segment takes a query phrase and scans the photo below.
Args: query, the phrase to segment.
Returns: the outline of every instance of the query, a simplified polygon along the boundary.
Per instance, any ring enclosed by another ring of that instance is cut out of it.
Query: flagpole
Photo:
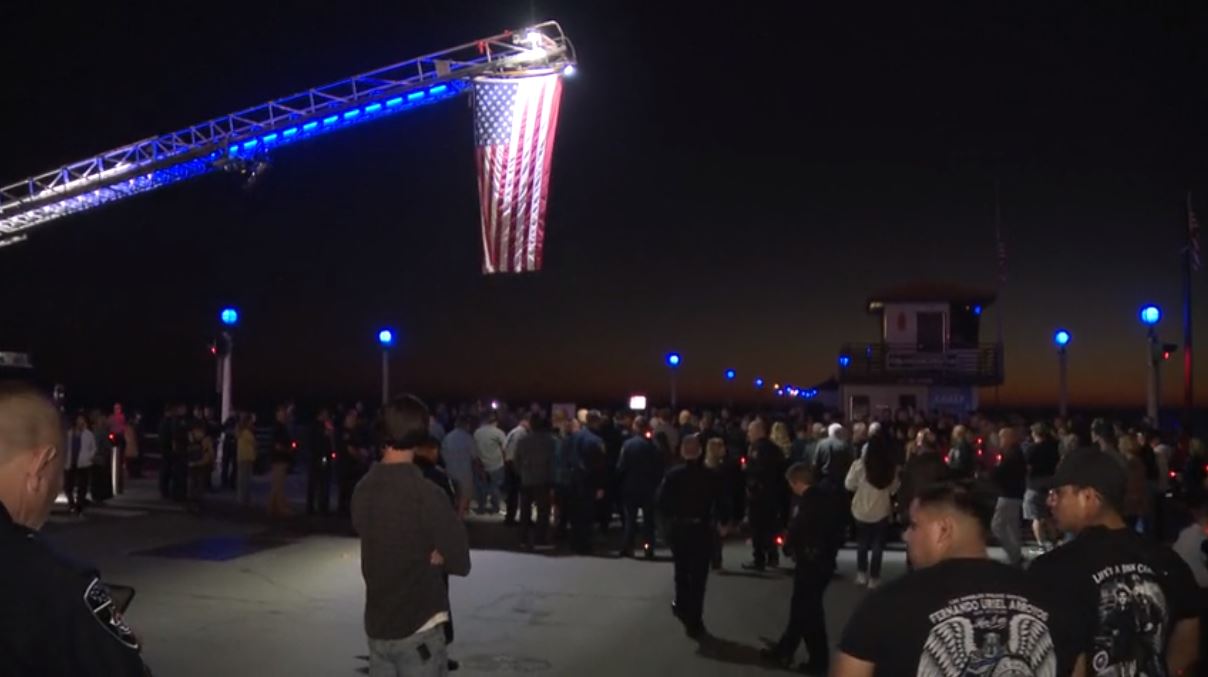
[[[1005,375],[1005,360],[1003,311],[1006,277],[1005,246],[1002,239],[1001,220],[1000,185],[997,176],[994,181],[995,213],[996,256],[999,262],[999,268],[996,318],[997,322],[997,339],[1000,363],[999,372]],[[1000,384],[995,384],[995,407],[999,408],[1000,404],[999,396],[1000,392]]]
[[[1192,279],[1193,258],[1197,244],[1194,240],[1198,235],[1193,209],[1191,191],[1187,192],[1187,219],[1188,223],[1187,240],[1183,253],[1183,279],[1184,369],[1184,431],[1189,435],[1191,434],[1194,407],[1193,370]]]

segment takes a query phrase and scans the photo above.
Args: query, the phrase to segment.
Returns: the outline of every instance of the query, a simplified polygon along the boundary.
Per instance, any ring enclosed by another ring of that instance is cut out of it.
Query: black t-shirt
[[[1079,625],[1086,635],[1088,675],[1143,674],[1149,677],[1161,677],[1167,674],[1164,656],[1173,625],[1180,620],[1198,617],[1198,589],[1188,566],[1169,548],[1150,544],[1130,530],[1096,527],[1083,531],[1071,542],[1035,560],[1028,573],[1036,582],[1062,594],[1077,614]]]
[[[838,648],[853,657],[876,664],[876,677],[922,675],[940,677],[1005,674],[1050,677],[1069,675],[1082,649],[1072,609],[1054,600],[1053,596],[1018,570],[989,559],[953,559],[915,571],[880,588],[864,599],[845,628]]]
[[[1044,482],[1054,475],[1060,459],[1059,449],[1056,441],[1047,439],[1041,442],[1033,444],[1026,450],[1025,455],[1028,470],[1027,487],[1033,490],[1040,490],[1044,488]]]

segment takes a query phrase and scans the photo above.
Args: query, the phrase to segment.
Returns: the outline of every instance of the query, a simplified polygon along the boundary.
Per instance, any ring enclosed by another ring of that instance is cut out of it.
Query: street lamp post
[[[232,403],[232,364],[233,342],[232,331],[239,321],[239,314],[236,308],[230,307],[222,309],[219,316],[224,328],[220,338],[224,343],[223,349],[220,353],[220,370],[221,390],[220,419],[224,425],[231,415]]]
[[[378,341],[382,348],[381,380],[382,396],[382,405],[385,406],[389,400],[389,355],[390,349],[394,342],[394,332],[389,329],[383,329],[378,332]]]
[[[676,374],[682,358],[678,352],[672,352],[667,354],[665,360],[670,372],[670,402],[673,412],[673,416],[678,415],[674,412],[677,410],[677,391]]]
[[[1161,318],[1161,310],[1155,305],[1150,304],[1143,307],[1140,312],[1141,321],[1147,328],[1148,381],[1147,404],[1147,415],[1152,425],[1157,426],[1159,420],[1160,394],[1160,374],[1159,370],[1160,348],[1156,331],[1156,326]]]
[[[1054,342],[1057,347],[1059,372],[1059,416],[1064,420],[1068,414],[1068,360],[1067,347],[1071,339],[1071,334],[1063,329],[1059,329],[1054,335]]]

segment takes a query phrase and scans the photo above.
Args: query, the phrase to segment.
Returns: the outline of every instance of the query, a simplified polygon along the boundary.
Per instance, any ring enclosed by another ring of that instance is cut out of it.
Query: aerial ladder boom
[[[575,66],[574,48],[557,22],[549,21],[515,32],[506,32],[354,76],[190,126],[182,130],[138,141],[0,188],[0,247],[23,241],[30,230],[49,221],[213,171],[255,169],[274,148],[455,97],[470,89],[472,78],[483,75],[518,75],[529,71],[568,70]]]

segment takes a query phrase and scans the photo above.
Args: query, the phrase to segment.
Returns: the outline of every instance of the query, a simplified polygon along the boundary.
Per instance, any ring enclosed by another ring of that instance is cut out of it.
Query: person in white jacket
[[[869,429],[869,440],[861,457],[852,464],[845,478],[845,488],[854,493],[851,506],[852,515],[855,521],[857,537],[857,585],[867,585],[870,589],[877,586],[881,571],[883,553],[892,509],[891,496],[899,487],[898,473],[889,441],[882,431],[879,423],[873,423]],[[870,567],[869,550],[872,554]]]
[[[77,514],[82,513],[90,483],[92,463],[97,451],[96,439],[89,427],[87,419],[82,413],[75,418],[74,424],[68,432],[65,465],[64,491],[71,511]]]

